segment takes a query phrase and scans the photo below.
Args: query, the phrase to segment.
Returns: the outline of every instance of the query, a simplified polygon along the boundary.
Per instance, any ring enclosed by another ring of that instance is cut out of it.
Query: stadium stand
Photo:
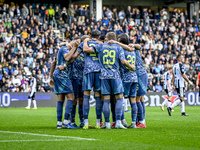
[[[78,36],[88,35],[95,29],[100,31],[102,36],[111,31],[113,31],[118,35],[122,33],[127,33],[131,43],[138,43],[142,45],[142,49],[141,53],[145,66],[148,71],[148,77],[149,81],[148,90],[149,92],[158,91],[158,92],[163,91],[162,85],[163,81],[162,76],[165,71],[164,67],[174,65],[176,62],[176,56],[180,53],[185,56],[185,61],[184,65],[188,76],[191,81],[196,85],[196,79],[200,69],[200,39],[199,22],[196,16],[197,12],[195,13],[191,20],[189,20],[187,10],[181,11],[175,8],[172,12],[168,12],[164,7],[158,14],[153,14],[151,10],[146,8],[140,10],[131,6],[125,9],[119,10],[116,8],[112,8],[103,7],[103,18],[96,21],[95,8],[91,13],[87,7],[72,5],[67,10],[64,6],[61,10],[58,6],[54,9],[43,6],[34,8],[31,7],[27,8],[25,3],[21,8],[4,4],[0,9],[0,92],[29,92],[29,84],[28,79],[31,73],[37,77],[37,91],[44,92],[52,92],[53,90],[49,85],[49,73],[52,60],[56,58],[56,54],[59,48],[58,45],[63,40],[71,41]],[[190,90],[196,90],[197,87]]]

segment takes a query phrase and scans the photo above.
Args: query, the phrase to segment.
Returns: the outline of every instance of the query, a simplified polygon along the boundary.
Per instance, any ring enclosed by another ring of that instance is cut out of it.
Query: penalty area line
[[[50,142],[63,141],[67,141],[70,139],[51,139],[47,140],[0,140],[0,143],[15,142],[45,142],[52,141]]]
[[[23,132],[19,132],[5,131],[0,131],[0,133],[4,133],[15,134],[30,135],[34,136],[49,137],[61,138],[65,138],[77,140],[82,140],[95,141],[99,139],[87,138],[76,137],[70,136],[63,136],[55,135],[43,134],[31,133]]]

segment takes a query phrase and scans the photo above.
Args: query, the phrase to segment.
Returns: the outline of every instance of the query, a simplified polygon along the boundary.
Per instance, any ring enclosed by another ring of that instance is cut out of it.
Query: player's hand
[[[136,69],[135,65],[132,64],[130,69],[133,71],[137,70]]]
[[[73,44],[74,47],[78,47],[80,43],[80,40],[76,40]]]
[[[194,85],[192,81],[187,82],[193,87]]]
[[[54,83],[53,79],[50,79],[50,80],[49,84],[51,88],[54,87]]]
[[[173,93],[175,90],[175,86],[172,86]]]
[[[66,68],[62,65],[59,65],[57,68],[61,71],[65,69]]]
[[[111,44],[117,43],[118,42],[114,40],[110,40],[106,43]]]
[[[90,39],[91,38],[86,38],[84,41],[84,42],[88,42]]]
[[[101,44],[104,42],[98,41],[97,41],[94,43]]]
[[[196,86],[196,89],[199,89],[199,86]]]
[[[169,87],[169,92],[171,92],[171,89]]]

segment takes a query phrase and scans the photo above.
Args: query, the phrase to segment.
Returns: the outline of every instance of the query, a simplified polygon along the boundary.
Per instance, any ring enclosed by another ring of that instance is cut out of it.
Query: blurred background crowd
[[[44,92],[52,92],[53,90],[49,85],[49,73],[52,60],[56,58],[57,53],[59,49],[58,45],[63,40],[71,41],[74,37],[88,35],[94,30],[99,30],[102,36],[109,32],[114,32],[118,35],[126,32],[129,36],[130,43],[138,43],[142,45],[141,55],[144,61],[144,65],[147,69],[149,82],[148,89],[149,92],[159,92],[163,91],[162,85],[163,83],[163,74],[168,66],[173,66],[176,62],[176,57],[179,53],[185,56],[185,60],[184,67],[189,78],[196,86],[190,89],[194,91],[198,89],[196,82],[197,76],[200,71],[200,41],[199,20],[197,20],[197,12],[195,12],[193,17],[189,20],[187,10],[182,11],[175,8],[171,13],[163,7],[160,12],[155,14],[149,9],[145,8],[141,10],[132,6],[122,9],[103,7],[102,19],[96,20],[96,12],[94,8],[91,12],[87,7],[70,4],[69,8],[59,8],[58,5],[55,9],[50,6],[49,8],[37,5],[34,9],[30,4],[28,8],[25,4],[21,7],[10,6],[5,3],[0,9],[0,92],[28,92],[30,87],[28,79],[31,73],[37,78],[37,91]]]

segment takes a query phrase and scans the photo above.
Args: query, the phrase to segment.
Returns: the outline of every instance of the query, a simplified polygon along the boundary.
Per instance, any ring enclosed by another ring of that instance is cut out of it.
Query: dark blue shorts
[[[56,68],[53,74],[54,86],[54,93],[58,95],[61,94],[69,94],[73,93],[73,89],[71,81],[68,76],[67,72],[65,71],[60,71],[60,70]]]
[[[137,96],[142,96],[146,95],[148,82],[148,78],[147,74],[145,74],[139,77],[138,78],[138,83],[137,92]]]
[[[73,87],[74,91],[74,94],[75,98],[83,98],[83,94],[82,83],[84,81],[77,79],[73,79],[71,80],[72,82]]]
[[[122,81],[121,79],[102,79],[101,82],[101,94],[104,95],[109,95],[113,94],[116,95],[123,94],[124,90],[123,86]]]
[[[135,82],[123,82],[124,92],[124,97],[136,97],[137,87],[137,83]]]
[[[93,87],[94,89],[94,91],[100,91],[101,89],[101,83],[99,78],[100,72],[92,72],[94,73],[89,73],[85,75],[84,74],[83,81],[83,91],[91,91]]]

